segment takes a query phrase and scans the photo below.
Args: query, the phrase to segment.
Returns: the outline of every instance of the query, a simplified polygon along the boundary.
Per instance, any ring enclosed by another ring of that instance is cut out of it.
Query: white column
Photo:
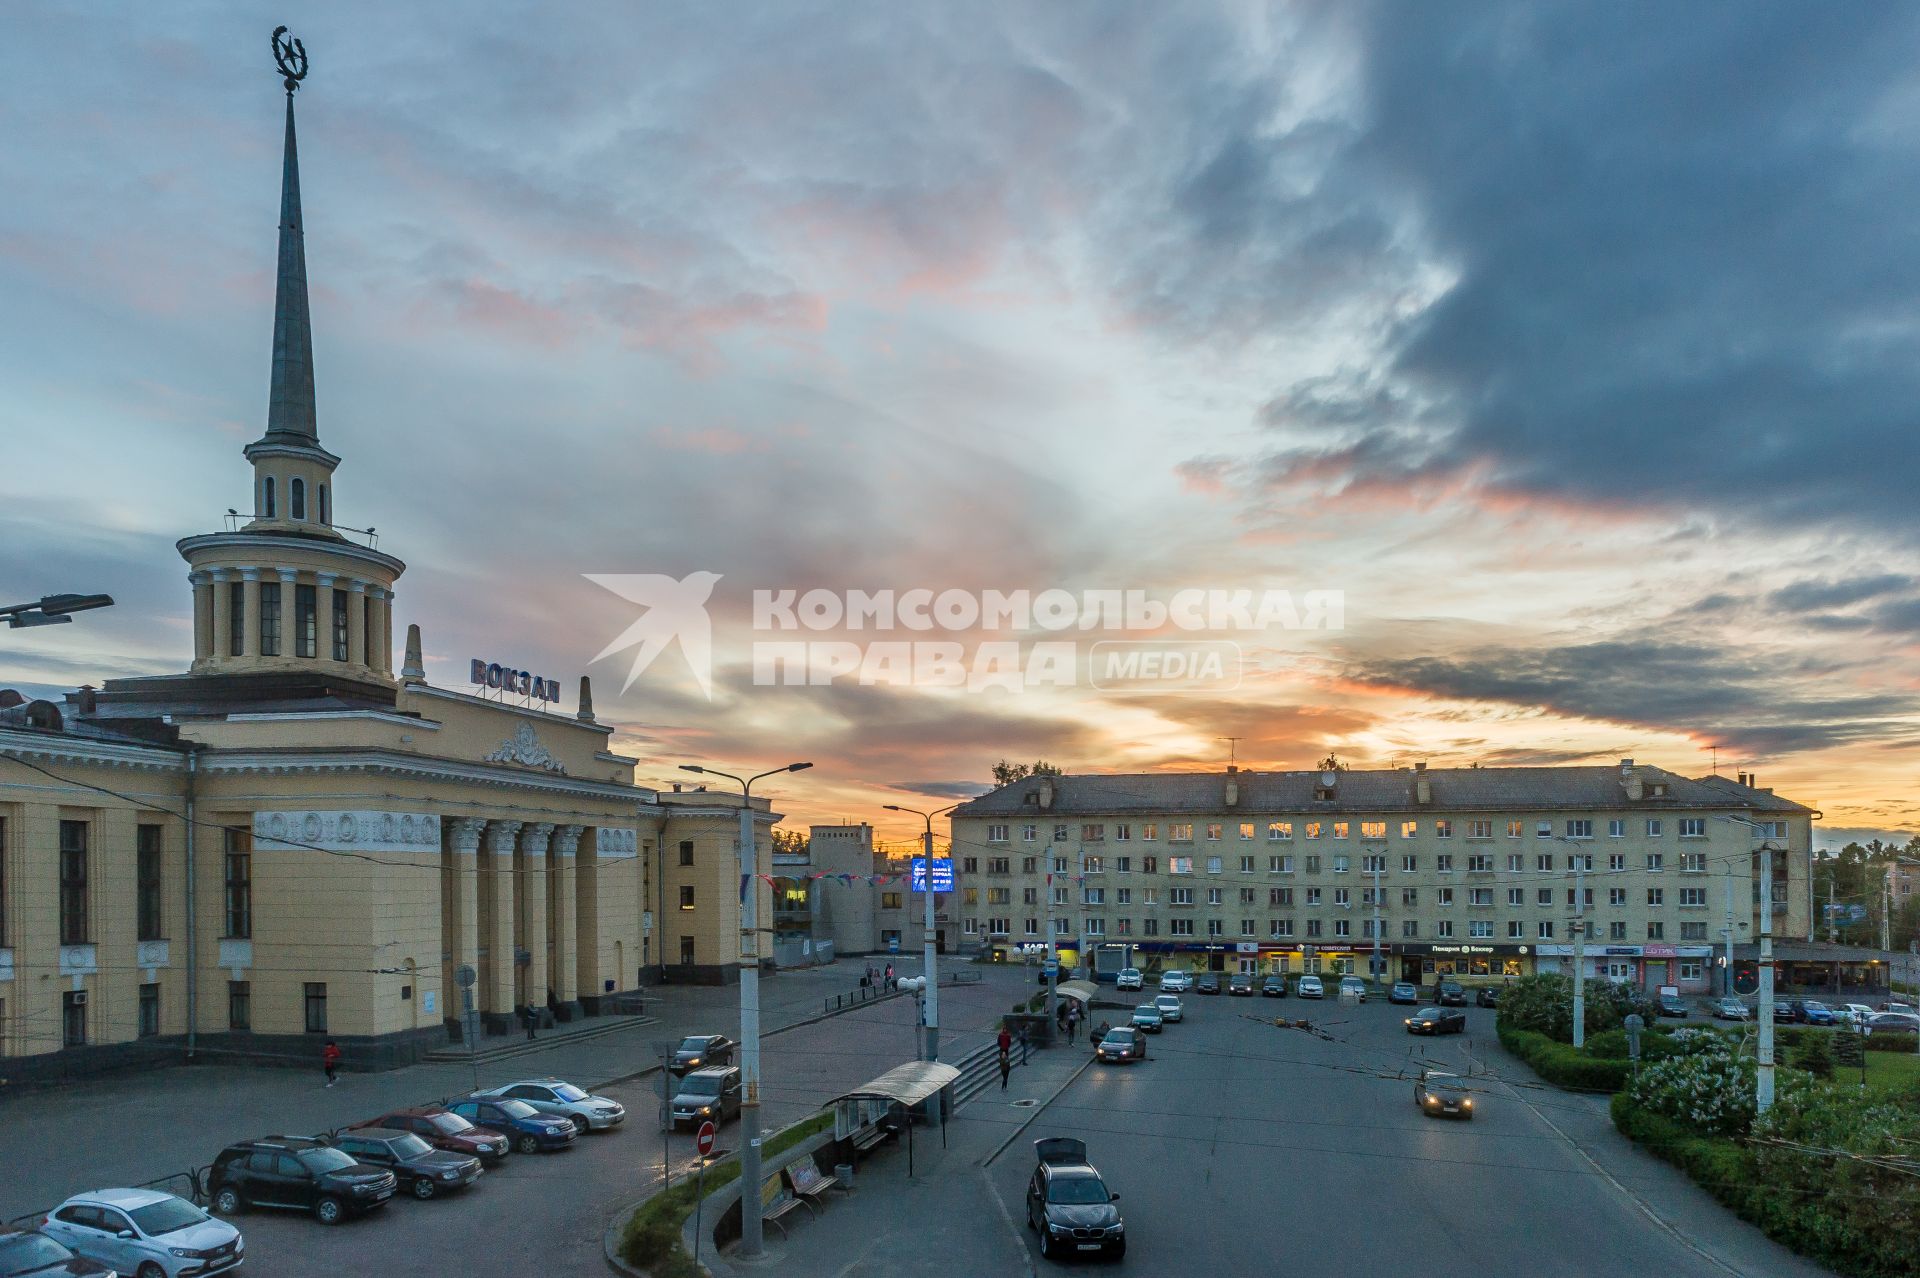
[[[212,653],[216,658],[230,656],[228,649],[232,625],[231,593],[230,588],[231,575],[228,569],[216,568],[209,571],[212,587]]]
[[[549,840],[554,828],[554,823],[532,823],[521,827],[519,852],[514,859],[518,889],[524,902],[521,944],[530,956],[525,972],[525,998],[537,1012],[545,1010],[549,988],[549,959],[547,941],[547,873]]]
[[[579,840],[585,827],[581,825],[563,825],[556,831],[553,842],[554,872],[554,984],[556,996],[562,1003],[573,1003],[579,999],[577,932],[577,853]]]
[[[244,655],[257,658],[261,652],[261,624],[262,610],[260,586],[261,569],[252,567],[242,568],[244,617],[243,635],[245,650]]]
[[[481,881],[486,894],[480,932],[487,950],[481,969],[484,1012],[511,1019],[515,1008],[515,902],[513,864],[519,821],[489,821],[486,836],[486,851],[482,856]]]
[[[296,569],[285,567],[275,569],[280,583],[280,597],[278,621],[279,639],[279,656],[285,658],[295,656],[297,649],[295,597],[298,573]]]
[[[337,660],[334,648],[333,603],[337,574],[316,572],[316,654],[319,659],[329,661]]]
[[[480,917],[479,913],[480,863],[479,853],[486,822],[471,818],[459,818],[450,822],[452,857],[449,919],[451,932],[444,945],[450,956],[450,966],[456,969],[463,964],[479,969]],[[445,1014],[457,1017],[464,1011],[457,986],[448,986]],[[474,989],[476,1010],[480,1007],[480,989]]]
[[[348,635],[348,664],[355,666],[365,666],[367,662],[365,639],[367,598],[367,583],[357,579],[350,579],[348,584],[349,594]]]
[[[211,577],[206,571],[193,571],[187,575],[192,590],[194,626],[194,655],[196,663],[203,663],[214,654]]]

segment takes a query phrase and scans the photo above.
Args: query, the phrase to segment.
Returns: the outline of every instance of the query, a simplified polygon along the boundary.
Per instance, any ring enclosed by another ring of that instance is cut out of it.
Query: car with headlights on
[[[348,1129],[382,1128],[409,1132],[418,1136],[434,1148],[477,1157],[484,1163],[497,1163],[505,1159],[512,1147],[507,1133],[476,1126],[466,1119],[439,1106],[419,1106],[396,1110]]]
[[[415,1133],[393,1129],[370,1128],[345,1131],[333,1139],[333,1146],[364,1164],[386,1168],[394,1172],[401,1190],[423,1200],[470,1186],[481,1174],[481,1162],[478,1156],[437,1149]]]
[[[1452,1116],[1470,1120],[1474,1113],[1472,1095],[1459,1076],[1442,1071],[1424,1070],[1415,1081],[1414,1094],[1417,1104],[1425,1115]]]
[[[737,1067],[719,1066],[700,1069],[684,1075],[670,1104],[671,1119],[676,1129],[686,1125],[696,1127],[702,1122],[711,1120],[717,1125],[740,1114],[742,1102],[742,1073]]]
[[[255,1206],[309,1211],[320,1223],[330,1225],[384,1207],[397,1190],[397,1176],[387,1169],[358,1162],[349,1155],[314,1138],[275,1136],[228,1145],[216,1158],[206,1177],[215,1212],[228,1217]]]
[[[1149,1033],[1161,1033],[1164,1026],[1164,1017],[1157,1005],[1150,1003],[1137,1006],[1130,1019],[1132,1026]]]
[[[0,1226],[0,1278],[116,1278],[116,1270],[78,1255],[56,1240],[44,1234],[30,1230]]]
[[[1095,1050],[1097,1060],[1103,1063],[1124,1063],[1147,1059],[1147,1041],[1144,1033],[1137,1028],[1129,1026],[1111,1028],[1097,1043]]]
[[[1163,993],[1155,997],[1151,1003],[1161,1011],[1163,1021],[1170,1023],[1182,1021],[1184,1016],[1183,1003],[1177,995]]]
[[[683,1074],[693,1069],[731,1064],[736,1046],[733,1041],[724,1035],[691,1035],[683,1039],[671,1057],[667,1067],[672,1074]]]
[[[1466,1016],[1463,1010],[1429,1006],[1418,1009],[1404,1021],[1408,1033],[1432,1035],[1464,1032]]]
[[[1088,1162],[1085,1142],[1073,1138],[1055,1137],[1035,1140],[1037,1165],[1026,1190],[1027,1226],[1038,1234],[1041,1257],[1051,1259],[1093,1253],[1116,1259],[1123,1257],[1127,1248],[1124,1222],[1116,1205],[1120,1195],[1111,1191],[1098,1171]]]
[[[571,1119],[542,1113],[525,1102],[503,1098],[469,1098],[448,1103],[446,1107],[450,1112],[479,1126],[506,1134],[517,1152],[524,1154],[568,1148],[577,1140],[579,1132]]]
[[[611,1130],[626,1121],[626,1111],[622,1105],[608,1098],[591,1094],[572,1084],[553,1077],[523,1080],[475,1093],[475,1097],[497,1097],[522,1101],[540,1112],[569,1118],[580,1132]]]
[[[243,1264],[245,1246],[240,1232],[230,1224],[213,1217],[185,1199],[155,1189],[103,1189],[71,1196],[40,1223],[39,1230],[79,1255],[122,1273],[147,1278],[195,1278],[227,1272]],[[0,1264],[0,1273],[14,1273]]]
[[[1141,991],[1144,987],[1144,977],[1139,969],[1130,967],[1120,970],[1116,977],[1116,989],[1126,991]]]

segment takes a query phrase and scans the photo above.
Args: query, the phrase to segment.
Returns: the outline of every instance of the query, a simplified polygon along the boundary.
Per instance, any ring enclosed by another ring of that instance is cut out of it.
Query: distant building
[[[1757,851],[1772,843],[1776,935],[1806,935],[1812,810],[1751,784],[1713,776],[1695,780],[1624,758],[1618,766],[1195,773],[1030,777],[963,804],[950,816],[952,847],[986,896],[962,912],[960,936],[1012,947],[1052,942],[1105,978],[1125,966],[1259,973],[1356,973],[1431,983],[1444,974],[1486,980],[1572,968],[1574,928],[1583,925],[1587,975],[1651,986],[1709,989],[1730,931],[1736,945],[1758,937]]]
[[[924,944],[924,899],[911,889],[909,877],[914,850],[891,853],[875,846],[872,827],[863,823],[811,826],[806,852],[790,852],[774,857],[776,949],[783,957],[800,953],[800,937],[831,943],[836,956],[920,954]],[[949,914],[953,900],[968,891],[956,873],[955,893],[936,896],[935,944],[938,952],[948,953],[953,944]]]

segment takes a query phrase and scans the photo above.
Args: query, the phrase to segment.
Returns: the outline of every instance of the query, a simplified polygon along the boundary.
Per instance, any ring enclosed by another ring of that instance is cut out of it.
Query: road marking
[[[1519,1088],[1515,1088],[1473,1052],[1471,1040],[1462,1039],[1466,1055],[1488,1071],[1488,1075],[1524,1106],[1633,1206],[1670,1237],[1709,1263],[1735,1278],[1747,1278],[1744,1272],[1701,1247],[1656,1212],[1646,1200],[1619,1180],[1528,1099]]]
[[[993,1182],[991,1175],[983,1165],[979,1171],[989,1197],[994,1204],[1002,1221],[1009,1231],[1018,1250],[1025,1260],[1027,1278],[1034,1278],[1036,1267],[1024,1233],[1014,1222],[1011,1214]]]

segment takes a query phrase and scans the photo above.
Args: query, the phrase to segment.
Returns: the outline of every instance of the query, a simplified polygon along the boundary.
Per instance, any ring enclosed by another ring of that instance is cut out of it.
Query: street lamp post
[[[72,613],[113,606],[114,601],[110,595],[62,593],[43,597],[36,601],[0,606],[0,616],[5,618],[10,629],[71,623]]]
[[[759,1123],[760,1089],[759,971],[756,874],[757,861],[751,802],[751,784],[766,777],[809,769],[812,763],[798,762],[746,778],[696,765],[681,765],[681,769],[692,773],[724,777],[741,785],[743,797],[740,813],[738,862],[742,885],[739,950],[741,1068],[744,1096],[741,1109],[741,1181],[742,1227],[740,1253],[744,1259],[758,1259],[764,1251],[761,1183],[762,1141]]]
[[[1774,973],[1772,944],[1773,914],[1772,866],[1775,849],[1772,838],[1768,836],[1760,846],[1761,863],[1759,888],[1761,921],[1758,966],[1759,998],[1756,1013],[1758,1021],[1756,1092],[1756,1111],[1763,1113],[1772,1107],[1775,1095],[1774,1029]],[[1741,817],[1722,815],[1720,819],[1758,831],[1756,823]],[[1731,982],[1733,922],[1730,903],[1728,954],[1728,975]],[[1811,886],[1809,882],[1809,905],[1811,909]]]
[[[924,873],[923,880],[923,974],[927,980],[924,998],[924,1017],[925,1025],[923,1059],[930,1062],[938,1060],[939,1043],[934,885],[934,852],[931,822],[934,817],[952,811],[958,804],[930,813],[897,805],[882,805],[888,810],[922,816],[925,826],[923,840]]]

